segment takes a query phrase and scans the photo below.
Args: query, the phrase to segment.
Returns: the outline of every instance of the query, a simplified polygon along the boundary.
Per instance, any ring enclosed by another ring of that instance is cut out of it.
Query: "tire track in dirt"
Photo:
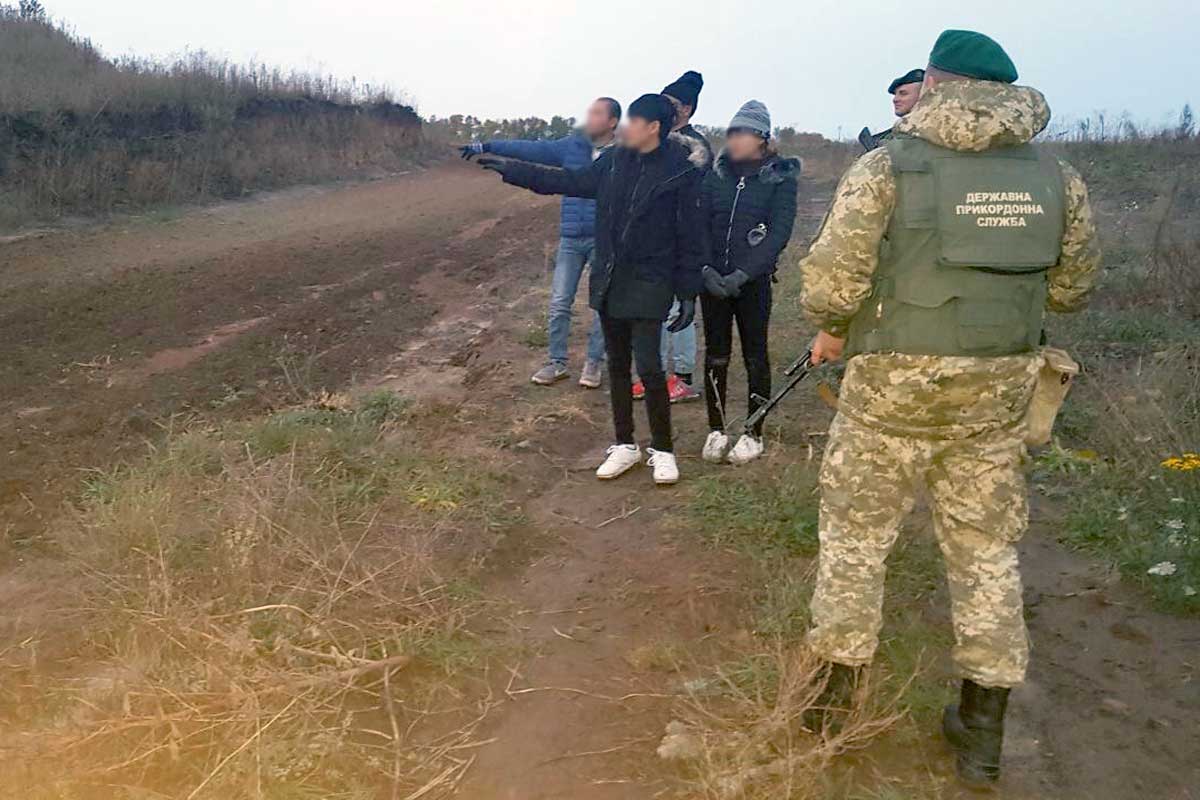
[[[291,400],[299,390],[341,387],[356,377],[381,371],[402,341],[429,323],[435,308],[415,297],[413,283],[433,269],[484,278],[526,247],[536,264],[553,221],[553,201],[512,191],[475,169],[445,164],[427,172],[367,184],[285,193],[259,200],[193,211],[170,223],[135,221],[17,240],[0,246],[0,407],[14,422],[0,431],[0,451],[6,455],[6,472],[0,485],[0,526],[14,542],[36,542],[48,515],[56,511],[64,490],[74,490],[80,468],[103,467],[138,449],[174,414],[253,414]],[[497,248],[496,236],[459,236],[504,221],[511,245]]]

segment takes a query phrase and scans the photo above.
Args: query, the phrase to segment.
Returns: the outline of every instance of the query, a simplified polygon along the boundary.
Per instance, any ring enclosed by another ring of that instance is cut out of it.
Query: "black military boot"
[[[999,779],[1005,713],[1010,690],[1006,688],[986,688],[970,680],[963,680],[960,704],[946,707],[943,717],[943,733],[957,754],[957,773],[961,780],[968,785],[977,788],[989,788]]]
[[[859,684],[862,668],[849,666],[832,662],[825,662],[816,676],[818,681],[824,681],[824,687],[812,706],[803,712],[803,723],[808,730],[819,733],[827,729],[835,733],[839,730],[852,709],[854,697]]]

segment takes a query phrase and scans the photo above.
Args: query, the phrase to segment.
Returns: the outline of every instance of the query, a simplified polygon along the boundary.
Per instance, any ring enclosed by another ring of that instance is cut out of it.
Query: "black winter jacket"
[[[707,166],[705,150],[697,142],[674,134],[656,152],[644,156],[627,148],[616,147],[582,170],[567,170],[517,161],[507,164],[504,171],[504,182],[542,193],[597,199],[594,257],[590,280],[589,305],[612,318],[666,320],[674,298],[695,299],[702,286],[704,228],[700,205],[701,170]]]
[[[703,183],[702,206],[706,224],[705,263],[725,276],[739,269],[754,279],[774,274],[778,260],[791,238],[797,211],[798,179],[802,169],[800,159],[771,156],[757,173],[742,179],[733,173],[727,153],[722,151]]]

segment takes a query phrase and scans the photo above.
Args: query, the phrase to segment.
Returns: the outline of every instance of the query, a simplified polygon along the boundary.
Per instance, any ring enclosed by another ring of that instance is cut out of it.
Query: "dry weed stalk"
[[[819,735],[803,729],[802,714],[815,705],[823,688],[820,662],[804,649],[778,645],[762,664],[769,673],[747,681],[743,675],[718,670],[714,679],[690,685],[689,698],[681,720],[671,723],[659,752],[661,757],[687,762],[691,785],[701,796],[715,800],[750,798],[803,800],[824,797],[822,774],[836,754],[864,747],[899,721],[898,695],[879,702],[869,679],[860,688],[855,706],[838,731]]]

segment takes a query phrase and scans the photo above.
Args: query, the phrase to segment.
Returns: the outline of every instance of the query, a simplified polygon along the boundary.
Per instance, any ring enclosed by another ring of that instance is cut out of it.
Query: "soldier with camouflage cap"
[[[826,687],[811,724],[827,724],[852,693],[860,667],[870,662],[878,644],[886,558],[920,486],[929,496],[936,535],[947,566],[956,638],[953,656],[963,678],[961,703],[947,709],[942,728],[958,754],[958,774],[971,784],[988,785],[997,779],[1008,691],[1024,680],[1029,654],[1016,545],[1028,525],[1023,421],[1038,374],[1044,311],[1071,312],[1084,306],[1102,260],[1085,184],[1075,170],[1029,144],[1051,118],[1048,105],[1038,90],[1014,85],[1018,73],[1002,47],[981,33],[947,30],[933,49],[920,103],[896,125],[896,137],[859,159],[843,178],[819,236],[802,264],[804,314],[821,330],[813,344],[814,363],[848,358],[838,416],[833,422],[821,472],[820,561],[808,643],[825,664]]]

